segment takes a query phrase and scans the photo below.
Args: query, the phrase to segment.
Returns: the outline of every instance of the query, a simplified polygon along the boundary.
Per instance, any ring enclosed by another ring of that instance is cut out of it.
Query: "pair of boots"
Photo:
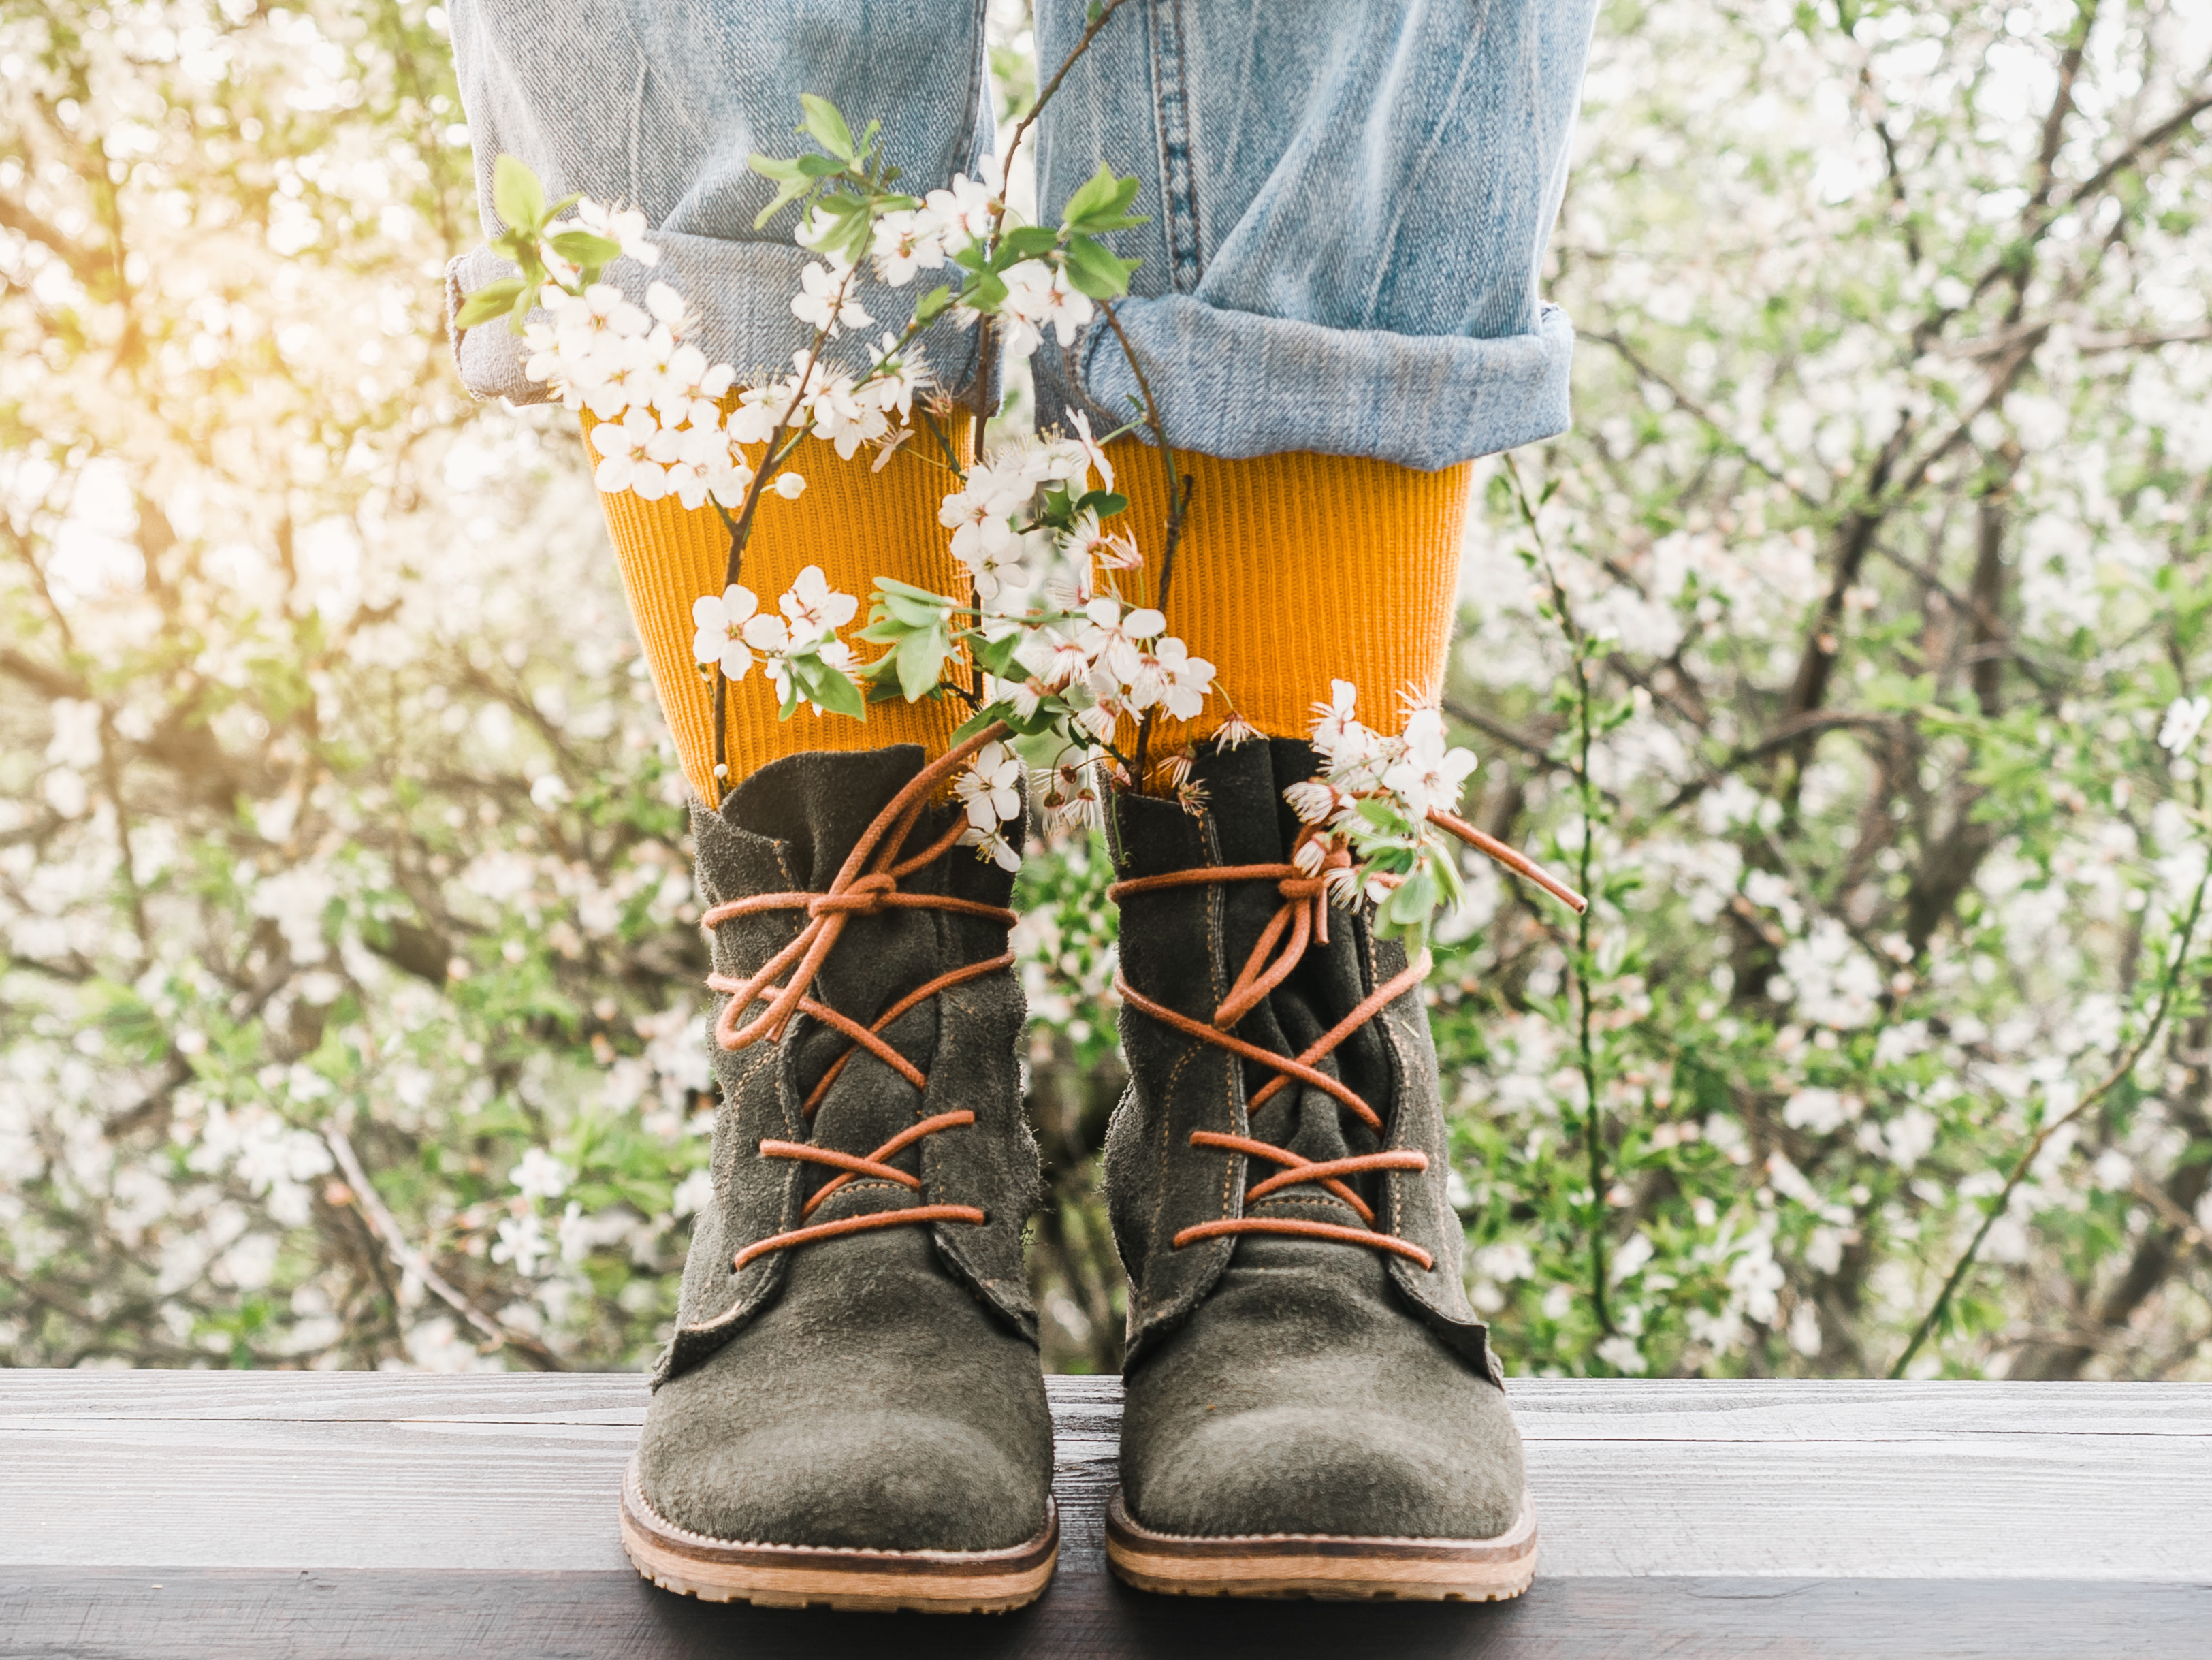
[[[667,1588],[714,1600],[943,1611],[1003,1611],[1041,1596],[1057,1559],[1052,1437],[1020,1241],[1038,1183],[1016,1054],[1025,1010],[1007,943],[1012,877],[957,847],[958,812],[931,805],[951,767],[910,749],[792,757],[759,772],[694,825],[720,994],[713,1203],[698,1215],[678,1316],[622,1502],[623,1541],[640,1572]],[[1535,1531],[1499,1370],[1462,1289],[1460,1224],[1444,1197],[1449,1158],[1417,963],[1288,861],[1299,827],[1281,792],[1316,770],[1307,745],[1278,739],[1202,759],[1203,811],[1130,795],[1114,806],[1128,1091],[1109,1126],[1104,1165],[1113,1229],[1130,1281],[1121,1484],[1108,1511],[1109,1561],[1126,1581],[1158,1592],[1483,1599],[1517,1595],[1532,1578]]]

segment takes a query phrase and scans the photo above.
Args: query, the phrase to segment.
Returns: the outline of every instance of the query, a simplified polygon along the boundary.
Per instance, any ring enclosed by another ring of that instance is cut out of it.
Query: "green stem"
[[[1009,175],[1022,142],[1077,63],[1126,0],[1107,0],[1089,20],[1086,28],[1012,131],[1001,164],[1002,183]],[[992,318],[980,319],[972,401],[969,407],[975,420],[977,448],[981,451],[985,426],[994,412],[988,405],[988,390],[994,372],[999,334]],[[993,210],[985,252],[995,252],[1006,211],[1003,187]]]
[[[1195,479],[1182,475],[1178,456],[1170,441],[1159,410],[1137,351],[1123,329],[1113,303],[1101,300],[1099,306],[1135,378],[1145,413],[1145,425],[1152,433],[1165,468],[1169,508],[1164,539],[1159,585],[1155,606],[1164,616],[1167,612],[1179,541]],[[1158,710],[1148,710],[1140,722],[1136,752],[1136,767],[1131,775],[1131,787],[1141,794]]]
[[[1595,905],[1587,905],[1578,915],[1571,971],[1577,1003],[1577,1068],[1584,1084],[1586,1098],[1583,1128],[1590,1189],[1589,1231],[1591,1298],[1594,1316],[1601,1330],[1609,1335],[1615,1329],[1609,1310],[1606,1246],[1604,1128],[1594,1034],[1592,930]],[[1538,521],[1538,505],[1531,501],[1516,465],[1509,453],[1504,459],[1519,511],[1528,531],[1563,635],[1569,644],[1575,693],[1577,728],[1576,786],[1582,818],[1582,839],[1577,859],[1577,887],[1584,896],[1590,894],[1595,834],[1605,805],[1592,780],[1590,764],[1594,739],[1588,642],[1574,618]]]

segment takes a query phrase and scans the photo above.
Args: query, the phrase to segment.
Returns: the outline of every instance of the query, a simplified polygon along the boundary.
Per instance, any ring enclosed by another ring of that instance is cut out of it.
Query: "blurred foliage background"
[[[1613,2],[1602,20],[1549,286],[1580,326],[1575,434],[1483,467],[1449,712],[1483,757],[1470,808],[1490,831],[1595,875],[1589,937],[1482,870],[1431,982],[1474,1296],[1517,1372],[2168,1377],[2212,1374],[2212,1050],[2201,742],[2207,670],[2212,9],[2182,0]],[[573,433],[556,414],[471,404],[448,364],[440,270],[477,237],[441,9],[416,1],[0,0],[0,1361],[39,1365],[612,1367],[646,1364],[666,1331],[710,1119],[702,972],[681,799]],[[1121,1295],[1093,1164],[1118,1087],[1103,859],[1080,842],[1036,858],[1024,878],[1031,1104],[1049,1168],[1032,1252],[1053,1367],[1115,1365]],[[1024,84],[1024,21],[997,7],[994,60],[1010,100]]]

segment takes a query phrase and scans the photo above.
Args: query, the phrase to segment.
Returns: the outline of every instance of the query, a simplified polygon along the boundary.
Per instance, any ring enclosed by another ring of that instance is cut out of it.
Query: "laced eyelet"
[[[728,998],[716,1021],[715,1037],[722,1049],[736,1051],[763,1039],[780,1041],[793,1013],[802,1012],[846,1036],[850,1044],[827,1068],[802,1105],[809,1119],[851,1060],[865,1049],[919,1091],[927,1091],[927,1076],[881,1035],[887,1027],[922,1002],[957,986],[1013,967],[1012,951],[933,976],[901,998],[866,1026],[811,996],[810,987],[850,918],[896,909],[933,910],[986,918],[1011,931],[1018,919],[1010,909],[940,894],[903,892],[896,884],[949,853],[966,828],[963,818],[917,854],[898,857],[937,787],[975,751],[1008,731],[1000,722],[977,734],[921,769],[871,822],[825,891],[752,895],[711,908],[701,920],[707,932],[742,915],[802,910],[808,920],[793,939],[746,979],[712,973],[707,987]],[[860,1175],[921,1190],[921,1181],[884,1162],[927,1135],[975,1122],[972,1110],[937,1114],[910,1127],[865,1157],[801,1143],[768,1140],[759,1143],[759,1154],[827,1164],[842,1172],[810,1197],[800,1219]],[[759,1256],[816,1240],[885,1226],[946,1220],[982,1225],[987,1213],[972,1205],[925,1204],[788,1230],[748,1244],[732,1259],[733,1275]],[[763,1001],[767,1009],[747,1022],[746,1011]]]
[[[1289,863],[1212,867],[1131,879],[1109,887],[1110,898],[1173,888],[1240,881],[1273,881],[1284,903],[1261,931],[1236,980],[1210,1020],[1200,1021],[1137,992],[1117,967],[1114,985],[1130,1006],[1166,1025],[1276,1073],[1249,1099],[1247,1110],[1257,1109],[1294,1081],[1321,1090],[1380,1135],[1383,1121],[1358,1093],[1315,1065],[1401,994],[1425,981],[1433,961],[1425,949],[1407,968],[1363,998],[1346,1016],[1296,1057],[1285,1057],[1233,1035],[1231,1029],[1293,971],[1313,940],[1327,941],[1328,879]],[[1356,1244],[1398,1256],[1431,1270],[1435,1258],[1418,1244],[1375,1227],[1372,1211],[1340,1177],[1382,1171],[1425,1171],[1428,1158],[1414,1149],[1383,1152],[1317,1164],[1255,1139],[1197,1131],[1190,1143],[1283,1164],[1285,1170],[1248,1189],[1246,1201],[1301,1183],[1316,1183],[1351,1204],[1366,1225],[1358,1227],[1290,1218],[1233,1217],[1195,1225],[1176,1232],[1170,1244],[1178,1250],[1205,1238],[1261,1232]]]

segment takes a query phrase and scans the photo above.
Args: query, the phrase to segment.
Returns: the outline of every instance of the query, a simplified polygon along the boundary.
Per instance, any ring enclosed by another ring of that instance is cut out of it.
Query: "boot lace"
[[[1246,881],[1273,881],[1281,901],[1209,1022],[1196,1019],[1138,992],[1117,968],[1115,987],[1131,1006],[1176,1031],[1271,1070],[1276,1074],[1252,1094],[1246,1107],[1255,1111],[1294,1081],[1322,1091],[1380,1137],[1385,1129],[1381,1117],[1356,1091],[1316,1065],[1405,992],[1425,981],[1433,962],[1425,948],[1404,970],[1375,988],[1331,1028],[1295,1057],[1285,1057],[1234,1035],[1231,1029],[1291,975],[1311,944],[1328,945],[1331,888],[1348,884],[1353,866],[1351,852],[1331,843],[1317,866],[1308,871],[1294,862],[1206,867],[1125,879],[1109,889],[1109,897]],[[1385,1171],[1425,1171],[1428,1157],[1417,1150],[1401,1148],[1316,1162],[1254,1138],[1199,1130],[1189,1136],[1190,1146],[1236,1152],[1284,1167],[1245,1189],[1246,1204],[1293,1186],[1316,1184],[1351,1206],[1364,1225],[1358,1227],[1301,1219],[1241,1216],[1200,1223],[1178,1231],[1170,1243],[1177,1250],[1202,1239],[1248,1233],[1288,1236],[1350,1243],[1401,1256],[1430,1271],[1433,1255],[1413,1242],[1376,1226],[1373,1211],[1342,1178]],[[1473,846],[1557,891],[1567,891],[1517,854],[1444,814],[1436,820]],[[1325,839],[1310,828],[1301,834],[1299,843]]]
[[[723,1050],[738,1051],[762,1040],[781,1042],[792,1015],[803,1012],[851,1040],[810,1092],[801,1109],[809,1121],[847,1064],[865,1049],[921,1091],[928,1077],[880,1034],[917,1005],[954,987],[1013,967],[1013,951],[933,976],[902,996],[866,1026],[810,995],[812,982],[851,918],[896,909],[934,910],[983,917],[1011,930],[1018,919],[1012,909],[946,895],[902,891],[899,881],[935,862],[957,844],[966,826],[958,822],[921,852],[901,859],[900,852],[939,786],[981,747],[1007,732],[996,723],[921,769],[871,822],[825,891],[754,895],[714,906],[701,920],[708,932],[737,917],[775,911],[805,911],[809,920],[793,939],[746,979],[712,973],[705,984],[728,999],[717,1020],[714,1037]],[[863,1176],[921,1191],[922,1182],[886,1161],[929,1135],[975,1123],[974,1112],[962,1110],[923,1118],[864,1157],[805,1143],[763,1140],[760,1155],[827,1165],[842,1172],[811,1195],[802,1212],[802,1222],[835,1192]],[[732,1260],[733,1271],[769,1253],[825,1238],[893,1225],[955,1221],[981,1225],[988,1219],[980,1207],[954,1204],[925,1204],[800,1227],[765,1237],[744,1247]],[[757,1003],[767,1006],[748,1020],[745,1017]]]

